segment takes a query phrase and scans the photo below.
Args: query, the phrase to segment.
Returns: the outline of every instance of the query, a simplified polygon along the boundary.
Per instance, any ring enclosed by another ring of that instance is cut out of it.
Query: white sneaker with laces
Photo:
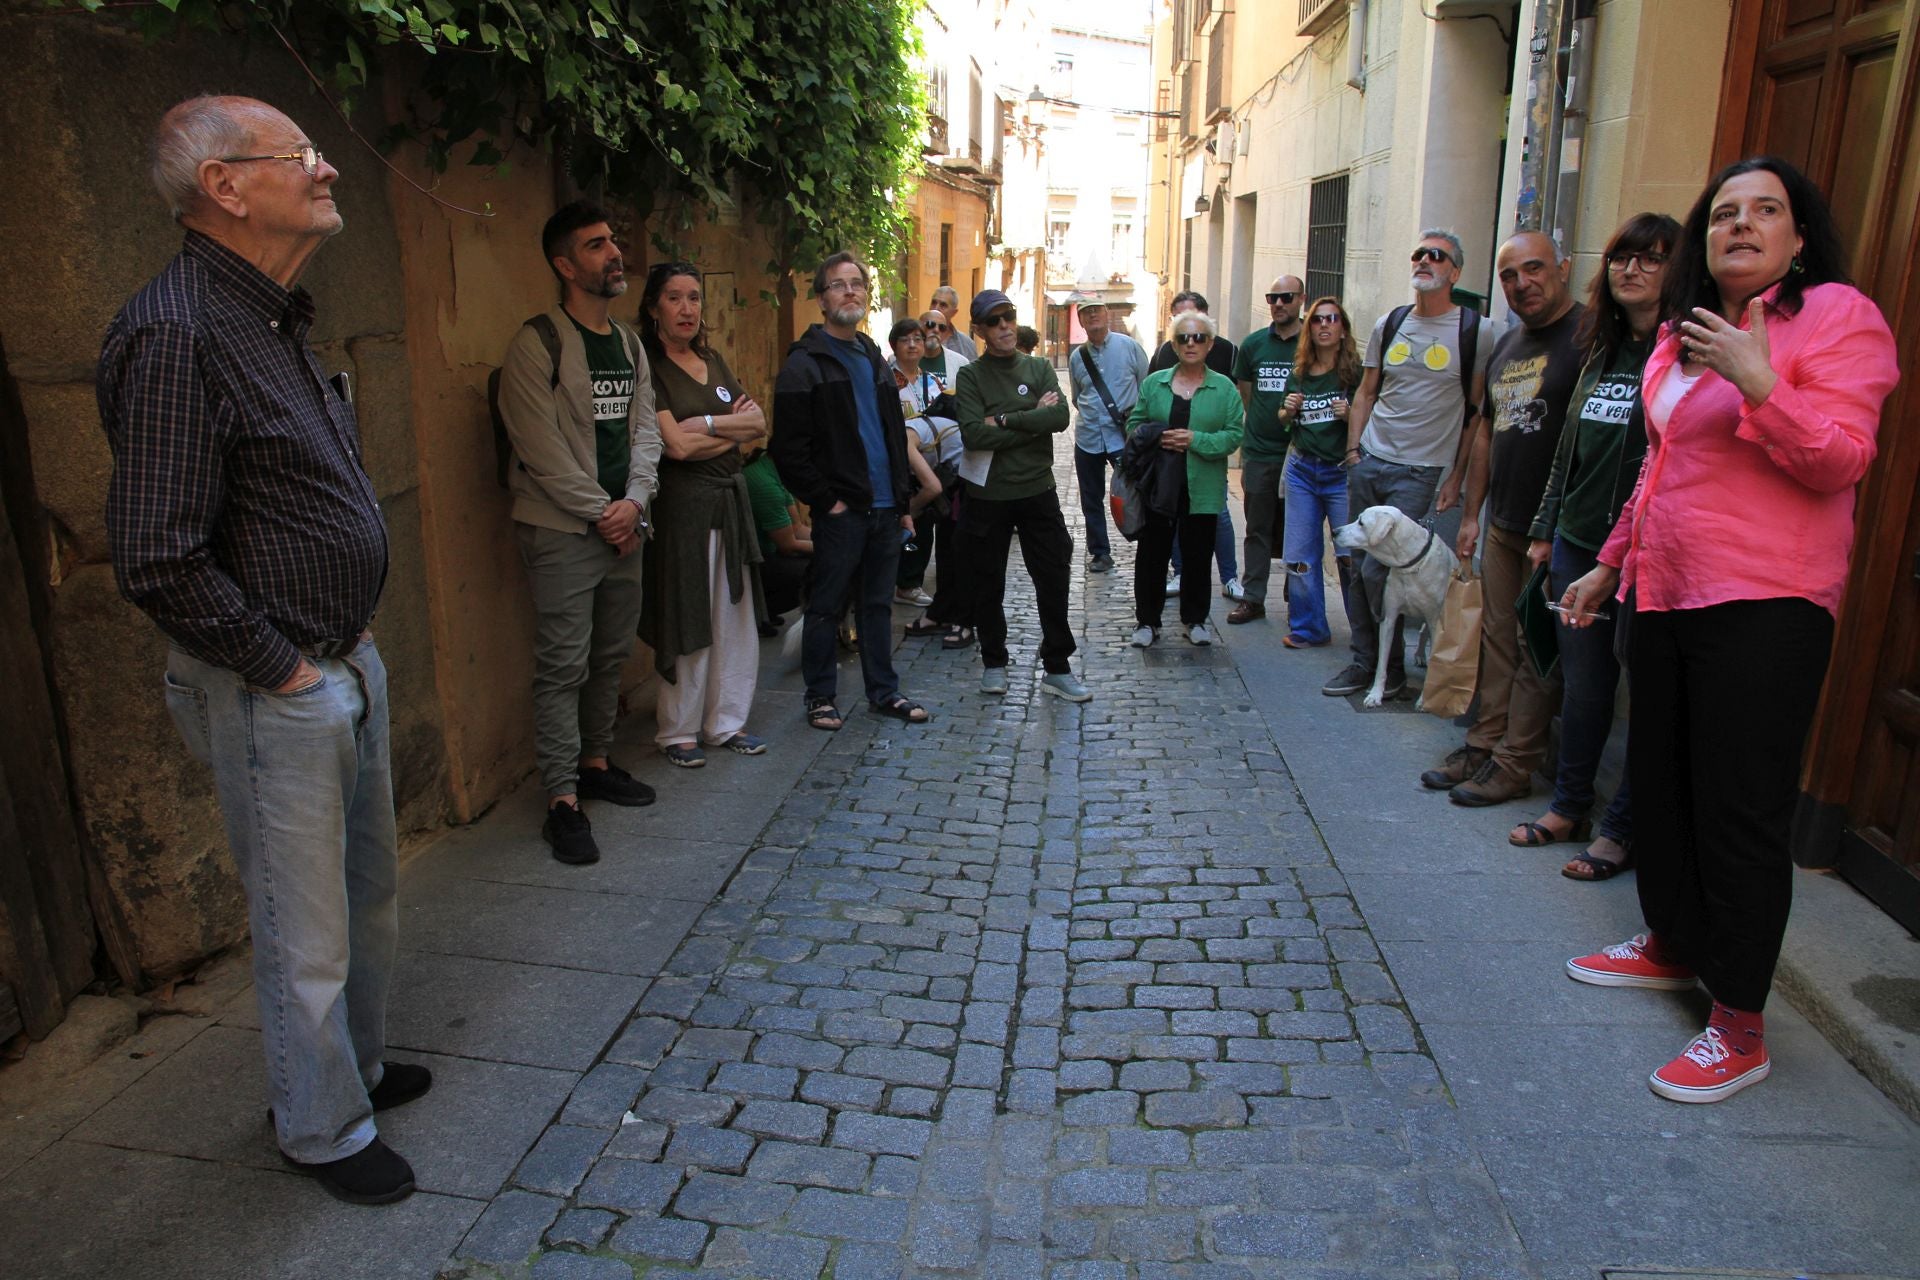
[[[1246,600],[1247,594],[1240,578],[1236,576],[1230,579],[1222,586],[1221,593],[1223,597],[1238,602]]]
[[[1210,646],[1213,640],[1205,623],[1193,625],[1187,629],[1187,638],[1190,644],[1197,646]]]
[[[1169,597],[1177,596],[1181,588],[1181,574],[1169,574],[1165,594]]]
[[[923,608],[932,605],[933,598],[922,590],[915,588],[902,588],[896,590],[896,600],[901,603]]]
[[[1155,630],[1147,626],[1140,626],[1132,633],[1131,642],[1132,646],[1144,649],[1152,646],[1157,638]]]

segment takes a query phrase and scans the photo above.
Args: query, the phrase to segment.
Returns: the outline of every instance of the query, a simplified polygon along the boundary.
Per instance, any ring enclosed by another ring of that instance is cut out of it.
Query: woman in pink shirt
[[[1789,832],[1804,744],[1824,678],[1853,537],[1854,490],[1873,459],[1880,408],[1898,377],[1893,339],[1876,306],[1847,282],[1841,242],[1825,198],[1806,177],[1784,161],[1758,157],[1730,166],[1712,179],[1686,222],[1663,292],[1664,328],[1642,376],[1649,444],[1639,481],[1593,569],[1562,597],[1571,625],[1586,625],[1619,589],[1632,691],[1628,760],[1645,934],[1567,963],[1571,978],[1596,985],[1684,990],[1701,981],[1715,1000],[1707,1029],[1649,1079],[1654,1093],[1679,1102],[1716,1102],[1769,1074],[1762,1015],[1791,907]]]

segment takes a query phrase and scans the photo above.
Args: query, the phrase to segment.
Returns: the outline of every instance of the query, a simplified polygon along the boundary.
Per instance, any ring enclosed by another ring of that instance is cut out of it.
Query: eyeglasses
[[[1342,317],[1336,313],[1324,313],[1311,316],[1311,323],[1316,325],[1331,326],[1342,322]]]
[[[866,293],[868,288],[866,281],[858,280],[839,279],[828,282],[822,292],[827,293]]]
[[[284,160],[297,161],[310,178],[317,176],[318,169],[323,159],[322,152],[310,145],[306,145],[292,152],[277,154],[221,157],[222,163],[234,163],[267,160]]]
[[[1265,295],[1268,305],[1290,304],[1300,295],[1297,291],[1270,292]]]
[[[1637,268],[1643,272],[1649,273],[1659,270],[1668,262],[1669,254],[1653,251],[1638,251],[1636,252],[1619,252],[1607,255],[1607,264],[1610,269],[1624,271]]]
[[[1422,246],[1417,248],[1412,252],[1410,260],[1413,264],[1418,264],[1424,261],[1436,263],[1444,262],[1451,264],[1456,260],[1445,250],[1429,246]]]
[[[994,327],[1004,325],[1017,326],[1017,313],[1012,311],[995,313],[982,322],[986,327]]]
[[[1211,341],[1211,336],[1203,332],[1184,332],[1173,335],[1172,342],[1181,345],[1198,345]]]

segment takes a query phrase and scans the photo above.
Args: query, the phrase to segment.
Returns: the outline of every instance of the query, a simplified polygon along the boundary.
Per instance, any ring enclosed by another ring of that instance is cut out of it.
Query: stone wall
[[[0,342],[20,391],[34,491],[52,530],[47,548],[27,550],[28,571],[48,589],[57,702],[70,736],[78,811],[151,976],[174,974],[246,935],[245,913],[206,772],[187,758],[158,695],[165,639],[118,595],[108,558],[102,509],[111,460],[98,420],[92,383],[101,337],[114,312],[176,252],[180,237],[150,187],[143,158],[154,121],[175,101],[206,90],[254,95],[287,110],[342,172],[336,190],[347,227],[321,250],[301,280],[319,304],[313,343],[326,369],[352,371],[366,459],[390,530],[391,567],[375,630],[391,674],[394,774],[401,829],[414,834],[478,815],[531,771],[530,614],[503,493],[495,484],[484,384],[520,320],[552,303],[555,285],[538,252],[538,228],[559,200],[549,168],[522,150],[503,174],[458,166],[438,184],[443,199],[493,208],[491,219],[447,210],[383,169],[281,51],[203,35],[154,47],[91,16],[4,17],[0,34],[11,54],[0,116]],[[770,404],[781,323],[760,292],[772,288],[765,235],[755,226],[703,222],[686,236],[737,308],[718,325],[720,345],[755,396]],[[634,317],[648,236],[636,226],[628,264],[636,284],[616,314]],[[355,124],[369,137],[385,125],[378,95],[368,95]],[[637,652],[629,700],[644,705],[649,663]]]

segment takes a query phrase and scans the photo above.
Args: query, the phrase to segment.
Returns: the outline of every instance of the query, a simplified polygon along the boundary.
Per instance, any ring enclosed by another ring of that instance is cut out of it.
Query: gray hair
[[[1168,333],[1175,334],[1181,332],[1183,325],[1195,325],[1204,330],[1210,339],[1217,339],[1219,331],[1217,321],[1207,311],[1195,309],[1186,311],[1174,316]]]
[[[1465,265],[1464,251],[1461,240],[1452,230],[1444,228],[1429,228],[1421,231],[1419,240],[1439,239],[1449,243],[1456,266],[1463,269]]]
[[[204,162],[249,151],[263,104],[231,96],[201,95],[176,104],[160,121],[153,139],[150,172],[154,186],[176,221],[191,213],[203,198],[199,172]]]
[[[931,300],[936,304],[949,300],[956,309],[959,304],[959,296],[954,288],[949,285],[943,285],[936,288],[931,295]]]

